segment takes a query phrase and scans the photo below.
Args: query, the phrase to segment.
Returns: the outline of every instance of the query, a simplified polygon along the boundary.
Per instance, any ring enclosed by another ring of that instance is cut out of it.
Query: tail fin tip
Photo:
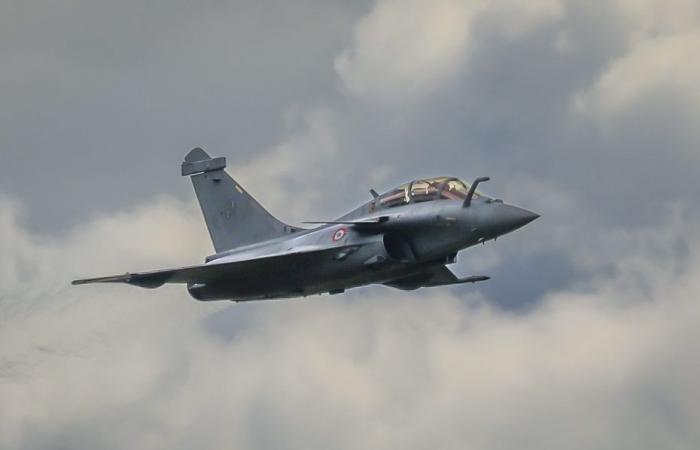
[[[203,149],[198,147],[193,149],[186,155],[181,167],[181,172],[182,176],[190,176],[198,173],[209,172],[226,168],[226,158],[224,157],[211,158]]]
[[[206,151],[199,147],[196,147],[189,151],[184,158],[185,162],[193,162],[211,159],[211,157]]]

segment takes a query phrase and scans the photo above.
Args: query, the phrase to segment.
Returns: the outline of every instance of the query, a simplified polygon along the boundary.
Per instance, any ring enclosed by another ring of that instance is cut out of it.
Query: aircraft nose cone
[[[526,225],[540,217],[539,215],[526,209],[510,205],[505,205],[505,204],[500,207],[496,218],[497,226],[501,229],[501,233],[507,233],[520,228]]]
[[[510,213],[509,221],[511,220],[516,229],[526,225],[540,217],[540,215],[526,209],[513,206]]]

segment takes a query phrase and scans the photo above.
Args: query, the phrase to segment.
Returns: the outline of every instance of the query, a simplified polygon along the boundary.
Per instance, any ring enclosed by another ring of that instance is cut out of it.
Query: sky
[[[700,445],[700,182],[700,0],[543,0],[183,1],[6,0],[0,4],[0,255],[0,448],[55,448],[416,449],[697,449]],[[370,187],[380,191],[414,178],[450,174],[467,180],[490,175],[483,192],[537,212],[543,217],[511,235],[461,253],[455,269],[460,275],[487,274],[494,278],[483,284],[405,292],[375,285],[338,295],[255,303],[196,302],[177,284],[152,291],[126,286],[69,286],[72,278],[199,263],[212,249],[189,182],[178,174],[183,156],[195,145],[228,160],[228,172],[280,219],[293,224],[336,217],[368,200]]]

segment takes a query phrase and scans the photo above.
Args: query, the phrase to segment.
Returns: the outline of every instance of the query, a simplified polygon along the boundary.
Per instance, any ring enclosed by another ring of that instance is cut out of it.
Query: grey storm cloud
[[[0,149],[0,448],[466,448],[694,449],[700,445],[700,349],[700,236],[698,232],[700,84],[700,3],[696,0],[646,1],[380,0],[373,2],[93,2],[77,0],[52,4],[37,1],[7,2],[0,7]],[[77,289],[66,284],[73,277],[196,263],[212,249],[188,184],[177,172],[182,154],[197,144],[228,158],[230,172],[271,211],[290,223],[334,217],[364,200],[370,187],[381,190],[414,177],[446,174],[464,177],[493,176],[485,191],[543,214],[539,221],[516,234],[460,254],[458,272],[491,274],[495,279],[480,286],[401,293],[379,287],[363,288],[339,297],[253,304],[197,303],[176,287],[150,291],[114,286]]]

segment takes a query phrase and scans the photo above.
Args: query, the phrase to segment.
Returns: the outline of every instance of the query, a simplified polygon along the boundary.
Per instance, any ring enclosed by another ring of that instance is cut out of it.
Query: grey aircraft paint
[[[101,282],[119,282],[147,288],[157,288],[166,283],[185,283],[190,294],[198,300],[223,300],[244,301],[294,297],[325,293],[338,294],[349,288],[371,284],[381,284],[406,290],[488,280],[488,276],[456,277],[445,265],[454,262],[459,251],[518,229],[540,216],[532,212],[488,197],[476,191],[477,185],[489,178],[479,178],[469,186],[456,178],[442,177],[413,181],[380,195],[370,189],[373,199],[336,220],[306,223],[321,225],[311,229],[293,227],[277,220],[224,171],[226,158],[211,158],[203,149],[195,148],[187,154],[182,165],[182,176],[190,176],[216,252],[201,265],[88,279],[74,280],[74,285]]]

